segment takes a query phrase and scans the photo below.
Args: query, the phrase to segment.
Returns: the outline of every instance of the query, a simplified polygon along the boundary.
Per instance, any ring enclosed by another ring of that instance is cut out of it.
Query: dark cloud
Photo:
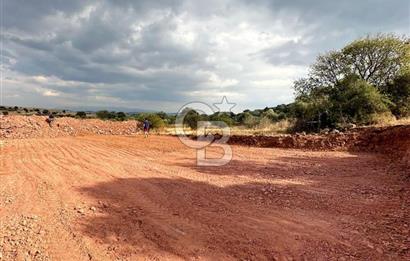
[[[8,29],[12,29],[32,31],[44,30],[40,27],[44,25],[43,20],[47,15],[55,14],[59,12],[68,15],[75,13],[83,8],[85,1],[79,0],[72,0],[68,1],[64,0],[54,0],[56,1],[40,0],[33,1],[27,0],[14,0],[10,1],[2,1],[3,5],[2,20],[3,26]]]
[[[255,55],[260,57],[266,59],[269,63],[277,65],[306,65],[310,63],[314,58],[317,52],[312,44],[306,44],[294,41],[289,41],[279,46],[267,48],[255,54]]]
[[[269,9],[273,14],[282,18],[287,17],[292,20],[297,19],[303,24],[320,23],[322,27],[336,29],[345,28],[348,26],[354,26],[356,30],[359,28],[371,29],[376,28],[381,29],[381,28],[394,30],[400,28],[408,30],[410,19],[409,13],[410,3],[406,0],[392,0],[388,1],[382,0],[363,0],[359,1],[349,0],[332,1],[322,0],[313,0],[309,1],[301,0],[295,0],[291,1],[283,0],[242,0],[250,6],[258,5],[262,5]]]

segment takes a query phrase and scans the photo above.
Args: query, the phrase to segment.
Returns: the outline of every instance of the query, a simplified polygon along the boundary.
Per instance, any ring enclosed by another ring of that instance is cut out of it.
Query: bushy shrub
[[[191,110],[187,109],[186,115],[185,115],[183,124],[186,126],[190,127],[192,129],[197,129],[198,125],[198,121],[200,121],[202,117],[201,116],[199,113],[194,110]]]
[[[158,114],[154,113],[139,113],[133,116],[137,121],[143,122],[146,118],[150,123],[151,128],[156,129],[160,129],[166,126],[164,121]]]
[[[116,117],[116,113],[114,112],[110,112],[106,110],[101,110],[103,111],[99,111],[96,113],[96,117],[103,120],[111,119],[115,119]]]
[[[262,117],[265,118],[269,119],[270,121],[275,122],[279,120],[279,114],[275,112],[275,111],[271,108],[266,110],[262,113]],[[283,116],[285,114],[282,114],[282,118]]]
[[[378,89],[365,81],[354,77],[344,79],[336,88],[330,97],[331,108],[329,109],[333,122],[341,122],[345,121],[360,124],[370,124],[374,115],[385,113],[389,111],[387,106],[391,102],[385,96],[380,93]]]
[[[124,121],[126,119],[127,115],[123,112],[117,112],[116,117],[117,120]]]
[[[392,102],[390,107],[392,112],[395,116],[399,118],[406,117],[410,117],[410,72],[399,76],[392,82],[386,85],[383,89],[384,93],[389,97]]]
[[[257,117],[252,114],[248,112],[245,112],[242,117],[241,122],[242,124],[249,128],[254,128],[258,125],[259,121],[258,117]]]
[[[269,118],[265,116],[264,117],[260,119],[258,124],[258,128],[264,129],[268,128],[272,125],[273,121]]]
[[[227,125],[229,126],[233,126],[235,123],[235,122],[232,118],[230,113],[222,112],[218,112],[213,114],[209,117],[209,121],[216,121],[223,122]],[[225,126],[221,126],[219,127],[223,127]]]
[[[164,127],[165,125],[165,124],[162,118],[155,114],[150,114],[146,117],[150,123],[152,128],[156,129],[160,129]]]
[[[76,117],[84,119],[84,117],[85,119],[87,115],[84,111],[80,111],[76,113]]]

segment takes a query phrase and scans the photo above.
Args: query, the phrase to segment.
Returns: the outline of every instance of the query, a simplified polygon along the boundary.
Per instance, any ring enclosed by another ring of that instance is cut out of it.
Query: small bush
[[[96,114],[97,118],[104,120],[111,119],[115,119],[116,117],[116,113],[114,112],[109,112],[106,110],[102,110],[104,111],[98,111]]]
[[[143,116],[141,115],[143,117],[139,117],[139,119],[141,122],[145,120],[146,118],[150,123],[150,127],[154,129],[162,129],[165,125],[164,121],[161,117],[156,114],[152,113],[148,113],[150,114],[143,114]]]
[[[258,128],[263,129],[269,128],[272,124],[273,123],[271,119],[265,116],[266,117],[262,117],[264,118],[260,119],[258,126]]]
[[[245,112],[241,120],[241,124],[242,122],[246,127],[250,128],[254,128],[258,125],[259,121],[258,117],[251,114],[252,113],[246,112]]]
[[[393,103],[389,106],[393,114],[398,118],[410,116],[410,72],[398,77],[392,82],[385,86],[384,91],[389,98]]]
[[[187,107],[188,112],[186,114],[184,118],[184,122],[183,123],[184,125],[189,127],[192,129],[197,129],[198,125],[197,127],[198,121],[202,120],[201,119],[201,115],[199,115],[199,113],[194,110],[189,110]]]
[[[369,119],[369,123],[371,124],[380,125],[384,125],[382,126],[388,125],[396,121],[396,119],[392,113],[390,112],[384,112],[386,113],[372,114],[370,115]]]
[[[370,124],[375,114],[382,114],[389,111],[387,106],[390,102],[386,97],[379,92],[377,88],[363,80],[359,79],[350,79],[348,78],[340,84],[333,93],[330,98],[333,105],[331,109],[331,116],[335,122],[342,122],[341,115],[350,122],[361,124]]]
[[[80,111],[76,113],[76,117],[84,119],[84,117],[85,119],[87,115],[84,111]]]
[[[116,117],[117,120],[124,121],[126,118],[127,117],[125,113],[123,112],[117,112]]]
[[[230,114],[225,112],[217,112],[219,113],[215,113],[209,117],[209,121],[217,121],[224,122],[225,124],[229,126],[233,126],[235,123],[236,122],[232,119]],[[225,126],[221,126],[219,127],[223,127]]]

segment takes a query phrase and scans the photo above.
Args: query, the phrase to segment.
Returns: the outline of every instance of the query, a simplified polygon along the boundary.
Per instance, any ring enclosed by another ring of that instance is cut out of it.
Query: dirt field
[[[178,259],[223,260],[408,260],[410,239],[410,188],[405,169],[399,169],[376,154],[339,152],[312,152],[297,150],[233,146],[234,160],[224,167],[195,167],[195,151],[182,145],[176,137],[152,136],[146,139],[140,136],[89,136],[85,137],[66,137],[51,139],[24,139],[8,140],[1,145],[0,194],[0,260],[174,260]]]

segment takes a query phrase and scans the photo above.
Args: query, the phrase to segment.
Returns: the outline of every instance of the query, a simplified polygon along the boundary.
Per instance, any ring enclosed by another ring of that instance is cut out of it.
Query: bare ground
[[[234,145],[234,160],[223,168],[195,167],[195,151],[182,145],[176,137],[152,136],[147,139],[137,136],[89,136],[85,137],[66,137],[51,139],[36,139],[8,140],[0,146],[0,260],[176,260],[180,259],[223,260],[409,260],[410,256],[410,181],[406,178],[409,170],[399,168],[377,154],[321,151],[316,152],[287,149],[257,148]]]

